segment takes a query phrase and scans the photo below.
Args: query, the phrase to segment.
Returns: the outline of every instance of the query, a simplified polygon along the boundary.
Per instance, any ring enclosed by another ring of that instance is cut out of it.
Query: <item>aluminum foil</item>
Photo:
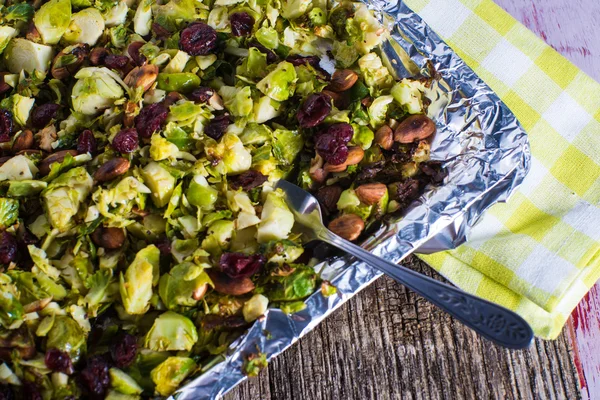
[[[529,147],[526,135],[516,118],[491,90],[421,19],[404,4],[374,0],[367,2],[391,32],[391,38],[382,45],[382,52],[399,78],[420,74],[427,75],[431,72],[427,65],[435,67],[436,79],[426,94],[432,101],[428,115],[436,122],[438,129],[432,144],[432,159],[444,161],[449,174],[443,185],[429,188],[419,200],[415,202],[401,219],[382,228],[362,245],[377,255],[397,263],[413,252],[433,252],[453,248],[464,242],[468,231],[488,207],[497,202],[506,200],[524,178],[528,170],[530,159]],[[316,269],[323,268],[322,277],[331,281],[338,289],[338,294],[326,298],[318,291],[306,300],[306,309],[293,315],[286,315],[278,309],[271,309],[242,336],[231,345],[224,361],[188,383],[173,396],[178,399],[211,399],[220,397],[246,378],[241,371],[246,355],[259,352],[266,353],[269,360],[279,354],[319,324],[326,316],[380,276],[381,273],[348,256],[320,264]]]

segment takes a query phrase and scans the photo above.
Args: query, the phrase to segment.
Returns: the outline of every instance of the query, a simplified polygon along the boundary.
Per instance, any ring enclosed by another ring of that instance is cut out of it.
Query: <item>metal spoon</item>
[[[382,272],[419,294],[469,327],[484,337],[504,347],[515,349],[527,348],[533,340],[533,334],[532,330],[525,320],[515,313],[498,305],[466,293],[459,289],[433,279],[400,265],[394,264],[374,255],[358,246],[340,237],[329,230],[323,225],[319,203],[316,198],[299,187],[281,179],[276,186],[284,192],[288,206],[295,215],[296,222],[304,236],[305,240],[320,240],[341,249]]]

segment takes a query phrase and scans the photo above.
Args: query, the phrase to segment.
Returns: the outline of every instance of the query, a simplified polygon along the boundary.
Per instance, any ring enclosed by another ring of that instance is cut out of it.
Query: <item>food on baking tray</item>
[[[293,230],[294,217],[272,184],[279,179],[296,179],[299,185],[317,194],[332,230],[352,241],[387,215],[401,213],[429,183],[439,184],[445,175],[439,163],[429,161],[430,141],[436,126],[425,114],[427,80],[396,80],[379,57],[378,46],[387,34],[367,7],[360,3],[337,4],[305,0],[217,1],[172,0],[168,1],[52,0],[19,3],[7,1],[0,9],[0,144],[2,155],[0,170],[0,398],[64,399],[76,397],[122,399],[169,395],[186,381],[221,361],[228,345],[273,306],[292,314],[303,309],[303,300],[320,288],[325,296],[335,293],[335,288],[319,278],[311,252]],[[244,371],[253,375],[265,362],[263,354],[248,358]]]

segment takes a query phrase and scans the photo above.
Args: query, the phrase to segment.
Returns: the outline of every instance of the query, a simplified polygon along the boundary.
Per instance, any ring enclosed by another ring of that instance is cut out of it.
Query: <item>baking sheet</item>
[[[380,48],[399,78],[417,74],[429,75],[428,62],[435,69],[437,78],[426,94],[432,101],[428,114],[437,123],[438,131],[432,143],[431,159],[444,161],[449,174],[442,186],[428,188],[422,197],[411,206],[402,219],[382,228],[362,245],[374,253],[393,262],[398,262],[413,252],[432,252],[453,248],[464,242],[466,233],[486,209],[497,202],[506,200],[524,178],[529,168],[530,154],[526,135],[516,118],[491,90],[421,19],[404,4],[380,1],[367,1],[368,6],[377,11],[378,16],[390,30],[392,36]],[[267,354],[269,360],[279,354],[319,324],[326,316],[380,276],[379,272],[349,257],[344,257],[316,266],[317,271],[323,267],[322,277],[331,281],[338,288],[338,294],[326,298],[318,291],[306,300],[307,308],[293,315],[286,315],[278,309],[271,309],[242,336],[231,345],[224,361],[188,383],[172,396],[178,399],[211,399],[220,397],[244,379],[242,367],[246,356],[259,351]]]

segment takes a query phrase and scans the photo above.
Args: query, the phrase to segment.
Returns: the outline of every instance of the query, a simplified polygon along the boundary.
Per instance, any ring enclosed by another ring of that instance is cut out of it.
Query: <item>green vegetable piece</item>
[[[46,45],[38,44],[23,38],[13,38],[8,44],[4,52],[4,60],[8,69],[11,73],[18,74],[23,70],[30,73],[36,70],[46,74],[53,56],[53,47]],[[3,33],[9,33],[5,29]]]
[[[270,27],[264,26],[256,31],[255,35],[260,44],[274,51],[279,45],[279,35],[276,29]]]
[[[44,43],[52,45],[57,44],[63,35],[67,30],[71,21],[71,4],[70,0],[50,0],[50,1],[42,5],[37,11],[34,16],[34,22],[35,26],[42,38]]]
[[[33,6],[25,2],[13,4],[6,8],[6,12],[3,18],[7,21],[19,21],[26,22],[30,21],[34,14],[34,10]]]
[[[249,323],[254,321],[263,315],[267,311],[269,302],[268,298],[261,294],[254,294],[251,298],[244,303],[243,310],[243,315],[245,320]]]
[[[199,301],[193,297],[198,296],[207,290],[207,284],[212,286],[212,282],[202,267],[190,262],[185,262],[175,266],[166,274],[161,277],[159,284],[159,294],[166,307],[170,310],[175,310],[181,306],[188,307],[194,306]]]
[[[259,243],[265,243],[274,240],[286,239],[292,229],[294,222],[294,216],[285,203],[282,197],[277,192],[272,192],[267,195],[261,215],[261,220],[257,230],[257,239]]]
[[[155,2],[152,0],[141,0],[138,4],[133,20],[133,25],[135,33],[141,36],[145,36],[149,34],[151,30],[152,16],[152,4]]]
[[[208,229],[206,238],[203,241],[201,247],[205,250],[214,255],[219,255],[222,251],[227,249],[231,240],[235,226],[234,221],[224,220],[218,220],[211,224]]]
[[[256,48],[255,47],[251,47],[248,52],[248,56],[244,60],[241,65],[237,66],[236,73],[239,75],[250,78],[261,78],[265,76],[267,72],[267,56]]]
[[[14,285],[10,276],[9,275],[0,273],[0,324],[7,328],[14,322],[21,319],[24,313],[23,307],[22,306],[18,299],[18,294],[16,285]]]
[[[253,113],[250,117],[250,121],[258,124],[262,124],[280,115],[281,103],[274,100],[267,96],[262,96],[258,101],[254,103],[254,108]]]
[[[345,190],[341,193],[340,197],[337,203],[337,207],[341,212],[346,213],[351,213],[360,216],[365,222],[372,213],[374,206],[370,205],[363,204],[358,197],[353,189],[350,188]]]
[[[15,37],[18,33],[18,31],[14,28],[7,26],[0,26],[0,54],[2,53],[9,43],[11,39]]]
[[[229,86],[222,86],[219,90],[219,94],[223,100],[225,107],[230,111],[233,116],[242,117],[249,115],[253,109],[253,103],[251,90],[249,86],[246,86],[242,88]]]
[[[361,147],[364,151],[370,148],[374,139],[374,132],[366,126],[359,125],[355,124],[352,124],[354,130],[354,134],[350,143],[352,145]]]
[[[169,357],[169,358],[152,370],[150,375],[156,386],[156,391],[163,396],[168,396],[175,391],[183,380],[195,370],[197,365],[191,358],[183,357]]]
[[[0,229],[5,229],[14,224],[18,218],[19,212],[19,201],[14,199],[4,198],[0,198]]]
[[[141,396],[137,395],[133,395],[125,394],[119,392],[115,390],[109,390],[109,391],[104,400],[140,400]]]
[[[64,33],[63,38],[66,42],[74,44],[77,43],[85,43],[91,46],[95,45],[97,41],[103,33],[105,26],[104,20],[101,14],[97,9],[91,7],[82,10],[72,15],[71,22],[66,32]]]
[[[119,286],[121,297],[125,310],[130,314],[143,314],[149,309],[149,303],[153,293],[152,288],[158,281],[159,275],[160,251],[156,246],[150,245],[138,252],[134,260],[129,266],[125,274],[121,273]]]
[[[303,254],[304,248],[290,240],[278,240],[269,242],[265,245],[262,246],[262,251],[268,262],[280,264],[291,264]]]
[[[245,375],[252,377],[258,376],[261,370],[267,368],[268,362],[267,364],[266,354],[262,353],[252,354],[248,356],[242,368]]]
[[[109,34],[110,40],[113,46],[117,48],[123,48],[127,45],[127,41],[129,36],[129,33],[124,25],[120,25],[112,27],[108,30]],[[141,48],[139,52],[145,55]],[[146,58],[150,59],[149,57]]]
[[[105,67],[89,67],[80,69],[74,77],[78,79],[73,88],[72,92],[73,106],[74,110],[88,116],[93,116],[110,107],[114,104],[116,100],[122,98],[124,94],[122,87],[118,82],[120,79],[114,72]]]
[[[297,300],[299,301],[294,301],[284,302],[279,305],[279,309],[286,314],[290,314],[288,315],[294,314],[303,310],[307,307],[304,301]]]
[[[161,136],[156,134],[151,137],[150,156],[154,161],[159,161],[167,159],[175,159],[179,152],[179,148],[177,146]]]
[[[284,101],[291,97],[294,94],[297,77],[295,69],[293,65],[286,61],[278,63],[277,67],[258,83],[256,87],[264,94],[277,101]]]
[[[171,311],[167,311],[156,318],[152,327],[145,337],[144,346],[155,351],[176,351],[181,350],[190,351],[198,339],[197,329],[191,320],[184,316]]]
[[[327,23],[327,13],[322,10],[321,8],[315,7],[309,12],[308,16],[313,26],[318,26],[323,25]]]
[[[29,117],[30,112],[34,104],[35,100],[34,98],[25,97],[18,94],[14,94],[11,98],[12,102],[12,109],[13,117],[16,123],[22,126],[25,126]]]
[[[167,3],[156,8],[155,15],[155,22],[172,32],[176,31],[181,25],[196,19],[195,4],[194,0],[172,0]]]
[[[276,129],[273,133],[273,153],[280,163],[284,165],[291,165],[294,161],[304,146],[304,141],[298,131],[294,131],[283,129]]]
[[[372,88],[388,88],[392,86],[394,82],[394,80],[389,71],[383,64],[379,56],[375,53],[368,53],[360,58],[358,61],[358,65],[367,85]]]
[[[93,184],[93,180],[84,167],[76,167],[62,174],[52,181],[42,193],[47,218],[51,225],[62,232],[68,229],[73,223],[72,218],[79,212],[80,205],[90,192]]]
[[[215,202],[217,201],[219,192],[208,184],[207,179],[200,175],[198,175],[191,181],[186,193],[186,197],[190,204],[203,209],[208,210],[212,209]]]
[[[130,376],[121,370],[113,367],[114,368],[110,368],[109,373],[111,382],[111,386],[117,391],[123,394],[132,395],[137,395],[142,393],[143,391],[142,387]]]
[[[167,205],[175,187],[176,179],[164,168],[159,164],[155,162],[150,162],[142,171],[142,175],[145,183],[151,191],[151,197],[155,206],[161,208]]]
[[[244,145],[254,145],[259,146],[264,144],[269,141],[272,135],[272,132],[268,126],[261,123],[248,123],[239,137]],[[267,101],[273,101],[268,97],[266,96],[262,98],[269,100]]]
[[[285,19],[292,20],[297,18],[303,15],[309,8],[312,4],[312,0],[282,0],[282,15]]]
[[[226,133],[221,140],[221,144],[223,148],[222,162],[225,164],[228,174],[236,174],[249,170],[252,164],[252,155],[244,146],[241,140],[234,134],[230,133]]]
[[[59,315],[55,317],[55,320],[47,336],[46,348],[50,349],[54,348],[68,353],[73,363],[77,363],[81,357],[86,353],[86,337],[84,332],[78,323],[71,317]]]
[[[182,72],[178,73],[158,73],[157,88],[169,92],[174,91],[182,93],[188,93],[200,86],[200,78],[196,74],[187,72]]]
[[[51,315],[47,316],[41,321],[36,330],[36,336],[41,337],[45,337],[52,328],[54,324],[56,316],[55,314],[49,314]]]
[[[46,188],[48,184],[44,181],[32,180],[24,180],[18,181],[12,180],[5,183],[8,186],[6,194],[10,197],[22,197],[33,196],[38,194]]]
[[[391,94],[395,100],[401,105],[405,107],[410,114],[418,114],[423,112],[423,105],[422,101],[424,85],[418,81],[413,81],[406,79],[404,79],[400,82],[395,83],[391,90]]]
[[[323,281],[321,285],[321,292],[324,297],[329,297],[337,293],[337,288],[328,281]]]
[[[393,102],[394,98],[390,95],[384,95],[386,96],[381,96],[375,99],[369,107],[368,110],[370,124],[373,129],[377,129],[386,123],[387,116],[387,112],[390,104]]]
[[[293,264],[294,272],[286,276],[272,276],[267,278],[264,287],[264,295],[268,297],[271,302],[286,301],[292,301],[301,300],[307,297],[313,293],[316,287],[317,276],[312,268],[301,264]]]

